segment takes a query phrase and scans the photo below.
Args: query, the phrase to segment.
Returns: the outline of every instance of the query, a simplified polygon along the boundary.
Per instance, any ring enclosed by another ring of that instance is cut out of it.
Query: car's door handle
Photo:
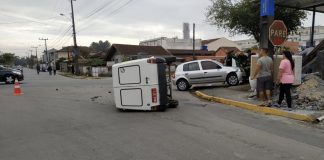
[[[185,75],[188,75],[188,73],[185,73]]]
[[[209,72],[204,72],[204,74],[208,73]]]
[[[149,78],[147,76],[146,79],[146,84],[150,83],[148,82]]]

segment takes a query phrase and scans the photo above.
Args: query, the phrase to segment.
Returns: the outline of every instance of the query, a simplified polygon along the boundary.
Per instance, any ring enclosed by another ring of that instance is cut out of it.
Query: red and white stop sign
[[[270,25],[269,30],[269,39],[271,43],[275,46],[277,46],[281,45],[286,41],[288,34],[287,28],[283,21],[279,20],[274,20],[274,22]]]

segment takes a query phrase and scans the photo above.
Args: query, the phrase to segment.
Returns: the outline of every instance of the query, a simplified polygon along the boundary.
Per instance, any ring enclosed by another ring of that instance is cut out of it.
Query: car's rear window
[[[192,63],[184,64],[183,69],[183,71],[195,71],[200,70],[198,62],[194,62]]]

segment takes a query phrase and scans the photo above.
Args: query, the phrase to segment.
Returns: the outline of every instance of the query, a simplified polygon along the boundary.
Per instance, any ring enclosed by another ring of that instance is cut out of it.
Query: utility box
[[[114,96],[115,104],[118,109],[133,110],[164,110],[171,105],[174,105],[175,100],[172,100],[171,91],[171,87],[169,88],[167,87],[172,85],[167,79],[166,66],[166,60],[162,58],[145,58],[116,64],[112,66],[113,83],[114,91]],[[178,103],[176,100],[176,106]]]

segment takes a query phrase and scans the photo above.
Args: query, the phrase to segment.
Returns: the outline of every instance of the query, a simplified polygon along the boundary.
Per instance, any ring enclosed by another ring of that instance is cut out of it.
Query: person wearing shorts
[[[273,61],[268,55],[268,50],[266,49],[261,49],[259,54],[260,58],[257,61],[256,69],[252,77],[252,81],[253,79],[257,79],[257,90],[259,95],[263,101],[262,106],[271,106],[272,102],[271,97],[271,91],[273,87],[272,71],[273,67]]]

